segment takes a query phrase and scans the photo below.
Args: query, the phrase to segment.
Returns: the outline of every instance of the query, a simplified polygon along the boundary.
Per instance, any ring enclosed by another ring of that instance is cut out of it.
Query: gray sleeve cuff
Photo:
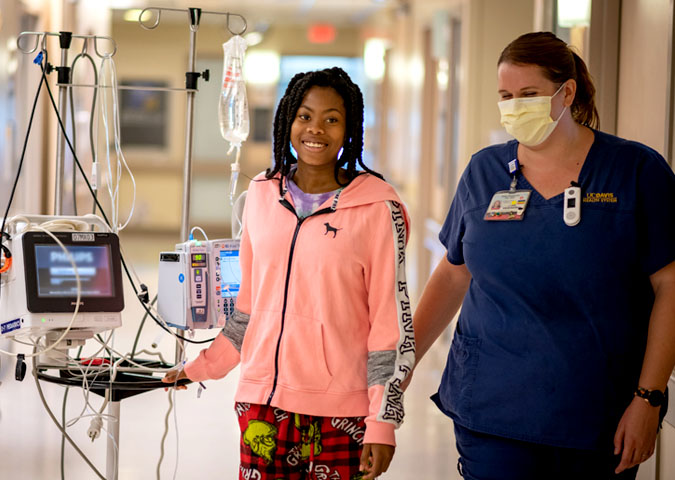
[[[368,352],[367,372],[368,386],[369,388],[374,385],[384,385],[393,376],[396,359],[396,350],[388,350],[386,351],[378,351]]]
[[[225,337],[229,339],[233,346],[241,353],[241,348],[246,330],[251,316],[243,313],[236,309],[235,309],[233,314],[227,321],[221,332]]]

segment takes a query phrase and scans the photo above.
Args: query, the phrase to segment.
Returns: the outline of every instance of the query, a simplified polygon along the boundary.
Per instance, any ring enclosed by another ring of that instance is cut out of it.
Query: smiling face
[[[551,103],[551,115],[553,119],[558,118],[564,107],[569,107],[573,100],[574,91],[572,85],[573,81],[567,82],[560,92],[558,92],[561,85],[553,82],[546,77],[543,71],[539,66],[530,64],[526,65],[503,62],[498,66],[498,91],[501,101],[513,98],[528,98],[542,96],[553,96]]]
[[[346,126],[346,111],[343,99],[333,88],[313,86],[306,93],[293,121],[291,128],[291,143],[298,156],[298,163],[316,167],[323,166],[334,166],[344,142]]]

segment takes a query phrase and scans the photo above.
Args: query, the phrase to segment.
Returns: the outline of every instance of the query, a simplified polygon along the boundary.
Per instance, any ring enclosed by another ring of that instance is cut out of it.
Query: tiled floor
[[[239,431],[233,411],[233,396],[238,374],[236,370],[223,380],[207,382],[207,388],[198,399],[195,386],[176,394],[177,417],[171,416],[169,434],[165,442],[165,454],[161,469],[161,479],[237,479]],[[14,360],[2,355],[0,364],[0,480],[30,479],[35,480],[60,478],[60,433],[49,418],[39,399],[35,384],[29,372],[22,384],[14,380]],[[391,480],[434,479],[453,480],[458,479],[451,421],[442,415],[428,398],[435,390],[442,371],[447,345],[440,341],[418,368],[414,381],[406,394],[407,417],[397,435],[398,447],[390,471],[380,478]],[[168,402],[167,393],[157,390],[121,401],[119,449],[119,479],[129,480],[157,478],[156,471]],[[84,418],[68,430],[73,439],[104,475],[106,471],[106,438],[99,438],[92,442],[86,434],[91,419]],[[140,307],[126,295],[128,307],[124,315],[124,325],[115,333],[114,348],[124,352],[130,351],[140,320]],[[65,478],[78,480],[98,478],[71,447],[67,445],[65,457]],[[43,387],[49,404],[59,419],[63,402],[64,388],[46,383]],[[73,388],[68,392],[67,419],[78,417],[84,405],[82,388]],[[151,324],[143,330],[140,345],[147,349],[160,330]],[[137,268],[140,276],[154,290],[156,271],[152,266]],[[171,339],[164,335],[158,347],[168,359],[172,359],[174,350]],[[15,345],[0,340],[0,349],[14,349]],[[188,346],[188,355],[193,358],[199,349]],[[101,405],[101,399],[92,395],[91,403],[96,406]],[[178,439],[174,422],[178,423]]]

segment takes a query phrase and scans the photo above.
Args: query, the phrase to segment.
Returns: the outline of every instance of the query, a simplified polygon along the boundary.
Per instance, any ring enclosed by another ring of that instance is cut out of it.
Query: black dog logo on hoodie
[[[337,232],[342,229],[341,228],[337,228],[332,226],[327,222],[324,223],[326,230],[327,231],[323,234],[326,235],[329,233],[333,233],[333,238],[336,238]]]

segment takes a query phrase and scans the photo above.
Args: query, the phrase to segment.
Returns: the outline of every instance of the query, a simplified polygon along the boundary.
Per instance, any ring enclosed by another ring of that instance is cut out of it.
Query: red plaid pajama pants
[[[254,404],[236,403],[235,408],[242,433],[240,443],[241,458],[239,476],[239,480],[358,480],[362,478],[359,468],[365,426],[364,417],[319,417],[290,413],[278,408]]]

